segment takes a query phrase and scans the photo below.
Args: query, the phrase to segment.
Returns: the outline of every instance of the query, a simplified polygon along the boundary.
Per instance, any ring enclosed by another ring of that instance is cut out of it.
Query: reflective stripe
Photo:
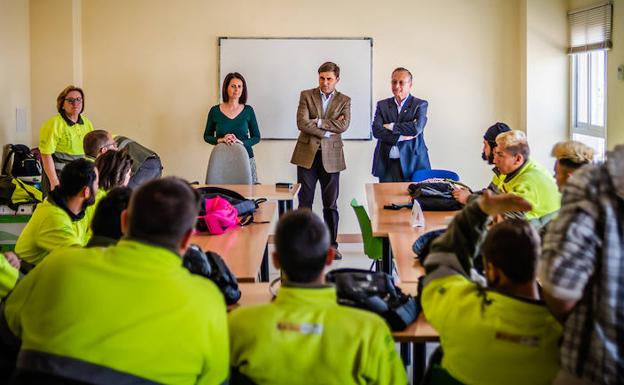
[[[54,161],[55,168],[59,173],[65,166],[65,165],[75,160],[79,159],[84,158],[84,155],[73,155],[65,153],[60,152],[56,152],[52,154],[53,161]]]
[[[17,361],[17,365],[18,370],[25,370],[48,374],[85,382],[96,385],[107,385],[111,384],[122,385],[158,385],[160,383],[115,370],[110,368],[72,358],[31,350],[22,350],[19,354]]]

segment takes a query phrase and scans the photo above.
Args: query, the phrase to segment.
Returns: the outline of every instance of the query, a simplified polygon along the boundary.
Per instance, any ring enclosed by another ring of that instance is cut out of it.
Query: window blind
[[[590,6],[582,9],[572,10],[568,12],[569,31],[569,42],[568,53],[570,54],[595,50],[612,48],[611,34],[612,34],[612,5],[611,1],[607,1]]]

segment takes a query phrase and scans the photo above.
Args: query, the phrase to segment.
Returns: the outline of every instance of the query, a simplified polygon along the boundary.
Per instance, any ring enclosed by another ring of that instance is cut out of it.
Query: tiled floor
[[[341,244],[339,249],[343,256],[342,260],[334,262],[329,269],[342,268],[352,268],[369,269],[372,261],[363,253],[363,245],[359,243],[350,243],[348,244]],[[433,351],[440,345],[436,343],[427,343],[427,356],[429,357]],[[279,276],[279,272],[271,265],[269,272],[271,281]],[[410,385],[411,383],[411,373],[412,369],[410,365],[408,369],[408,378],[410,378]],[[269,243],[269,253],[272,253],[273,249],[273,245]],[[399,344],[395,345],[399,353]]]

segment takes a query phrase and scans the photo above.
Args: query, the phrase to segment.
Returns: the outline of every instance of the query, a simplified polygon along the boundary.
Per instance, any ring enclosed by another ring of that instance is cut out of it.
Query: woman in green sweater
[[[247,98],[247,88],[245,80],[241,74],[234,72],[227,75],[223,81],[222,96],[223,102],[214,106],[210,109],[204,134],[205,141],[211,144],[225,143],[231,145],[238,143],[243,144],[247,151],[249,157],[253,183],[257,183],[258,179],[252,146],[256,144],[260,141],[260,134],[254,111],[252,107],[246,104]]]

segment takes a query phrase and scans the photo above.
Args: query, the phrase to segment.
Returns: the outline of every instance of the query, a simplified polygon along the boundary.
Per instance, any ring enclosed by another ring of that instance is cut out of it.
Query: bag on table
[[[247,199],[238,193],[228,189],[217,187],[204,187],[196,189],[201,194],[203,203],[207,199],[218,197],[220,197],[228,202],[236,211],[239,218],[240,216],[238,223],[243,226],[253,222],[253,215],[260,204],[266,201],[266,198],[252,199]],[[199,214],[200,218],[208,214],[205,210],[206,206],[202,203]],[[197,231],[202,231],[208,231],[201,228],[198,221]],[[215,233],[211,232],[211,234],[221,234],[219,233]]]
[[[463,205],[453,198],[452,192],[454,188],[453,184],[449,182],[442,182],[430,183],[425,182],[421,183],[413,183],[408,186],[408,192],[412,198],[418,200],[419,203],[423,211],[453,211],[462,209]]]
[[[16,178],[19,178],[27,182],[37,183],[41,182],[42,171],[42,167],[38,159],[28,146],[21,144],[8,144],[8,153],[6,157],[2,172],[3,175],[9,175]]]
[[[223,259],[216,253],[210,251],[206,252],[202,251],[199,245],[191,244],[183,257],[183,266],[188,269],[191,273],[205,277],[213,281],[224,295],[226,303],[229,305],[235,304],[241,297],[241,292],[238,286],[236,278],[227,266]]]
[[[395,286],[392,276],[382,272],[372,272],[368,270],[352,269],[335,269],[327,273],[326,280],[335,284],[339,304],[372,311],[383,317],[393,331],[403,330],[418,318],[420,306],[414,297],[403,293],[399,287]]]
[[[209,198],[204,198],[201,205],[200,212],[196,225],[196,230],[202,232],[207,232],[216,235],[222,234],[231,229],[239,225],[238,211],[236,209],[233,205],[221,196],[217,196]]]
[[[18,206],[25,204],[37,204],[43,201],[42,192],[33,186],[25,183],[19,179],[4,175],[0,175],[0,205],[5,205],[10,207],[11,209],[16,210]]]

